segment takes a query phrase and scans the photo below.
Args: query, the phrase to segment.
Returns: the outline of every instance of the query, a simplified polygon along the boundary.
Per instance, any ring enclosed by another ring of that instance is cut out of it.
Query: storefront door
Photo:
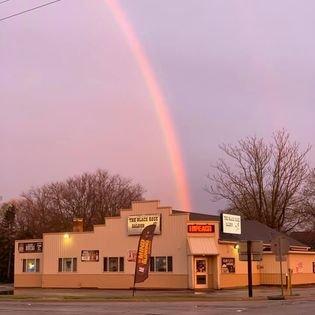
[[[198,289],[203,289],[208,288],[208,273],[207,258],[203,257],[195,257],[194,260],[194,270],[195,284],[195,288]]]

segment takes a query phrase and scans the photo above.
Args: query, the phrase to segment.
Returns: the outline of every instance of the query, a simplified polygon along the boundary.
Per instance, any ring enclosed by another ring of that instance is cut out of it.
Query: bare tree
[[[308,181],[303,194],[304,196],[305,205],[306,211],[309,216],[309,219],[307,223],[304,228],[304,230],[313,230],[315,233],[315,169],[313,169],[310,174]]]
[[[242,215],[246,219],[254,219],[278,230],[289,231],[307,220],[307,214],[304,206],[303,189],[309,174],[309,167],[305,158],[311,147],[301,150],[298,143],[290,141],[288,132],[281,130],[273,134],[273,142],[268,144],[261,138],[254,136],[239,141],[236,145],[224,144],[219,147],[228,158],[229,162],[221,158],[214,167],[215,173],[208,175],[208,184],[206,189],[211,195],[214,201],[223,199],[228,202],[228,211]]]
[[[20,199],[14,201],[17,210],[16,217],[16,222],[20,236],[27,237],[41,237],[43,232],[66,231],[71,229],[73,217],[83,217],[86,229],[91,230],[94,224],[103,224],[105,216],[114,216],[119,214],[119,209],[130,207],[132,201],[137,200],[143,200],[144,189],[141,185],[135,184],[129,179],[125,179],[118,175],[110,175],[107,171],[99,170],[94,173],[85,173],[79,176],[72,177],[63,182],[56,182],[37,188],[33,188],[23,194]]]

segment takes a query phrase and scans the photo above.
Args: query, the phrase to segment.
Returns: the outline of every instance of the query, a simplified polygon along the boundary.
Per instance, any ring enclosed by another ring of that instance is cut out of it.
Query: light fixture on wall
[[[65,240],[70,238],[70,237],[69,233],[65,233],[64,236],[64,238]]]
[[[239,244],[235,244],[237,245],[234,245],[234,248],[238,250],[239,248]]]

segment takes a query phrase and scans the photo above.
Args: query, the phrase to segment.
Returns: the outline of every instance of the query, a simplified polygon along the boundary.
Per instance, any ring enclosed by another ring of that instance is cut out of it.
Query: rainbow
[[[175,179],[178,199],[181,205],[181,209],[186,210],[191,210],[190,196],[189,194],[188,183],[183,161],[179,143],[174,129],[172,120],[168,109],[168,105],[164,97],[161,89],[154,74],[153,68],[147,56],[143,47],[137,37],[134,31],[118,1],[114,0],[105,0],[111,12],[124,35],[135,59],[139,67],[153,102],[161,127],[169,154],[173,173]]]

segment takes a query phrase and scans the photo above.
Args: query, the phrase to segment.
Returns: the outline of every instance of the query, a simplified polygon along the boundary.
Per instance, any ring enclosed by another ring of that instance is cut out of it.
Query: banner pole
[[[140,244],[141,236],[141,234],[138,241],[138,245],[136,257],[135,268],[134,277],[133,290],[132,294],[133,298],[135,295],[135,291],[136,287],[135,289],[136,281],[136,275],[138,264],[138,257]]]

